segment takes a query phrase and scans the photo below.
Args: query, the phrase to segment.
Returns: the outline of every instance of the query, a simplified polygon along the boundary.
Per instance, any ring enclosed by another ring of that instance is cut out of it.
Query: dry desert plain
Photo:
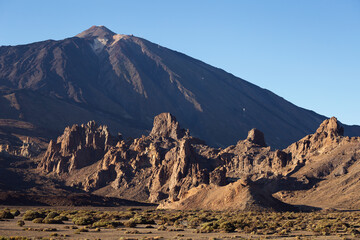
[[[0,239],[285,239],[360,239],[360,211],[321,211],[304,213],[284,212],[259,212],[193,211],[181,211],[157,210],[153,207],[98,208],[94,207],[9,207],[4,206],[0,212]]]

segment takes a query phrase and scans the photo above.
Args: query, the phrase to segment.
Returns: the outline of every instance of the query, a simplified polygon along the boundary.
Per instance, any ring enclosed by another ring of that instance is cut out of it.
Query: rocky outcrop
[[[185,136],[185,130],[180,128],[179,124],[174,116],[169,113],[161,113],[161,114],[155,117],[153,127],[150,136],[157,137],[171,138],[176,140],[180,139]]]
[[[249,132],[246,140],[255,144],[259,145],[261,147],[265,147],[267,146],[265,142],[264,134],[260,131],[259,130],[254,128],[255,129],[250,130]]]
[[[360,168],[360,137],[343,137],[343,129],[335,117],[323,122],[315,133],[307,136],[283,150],[272,151],[266,147],[263,135],[260,131],[254,129],[249,132],[247,139],[238,142],[235,146],[231,146],[219,152],[217,156],[223,160],[223,166],[226,170],[226,177],[235,183],[228,183],[224,186],[201,185],[188,191],[179,201],[161,203],[159,208],[182,209],[233,210],[259,210],[264,209],[283,210],[310,210],[333,207],[340,208],[358,208],[360,204],[360,197],[356,189],[360,184],[356,179]],[[293,205],[301,206],[300,208]]]
[[[202,141],[191,136],[187,130],[181,129],[174,116],[169,113],[163,113],[155,117],[152,130],[148,136],[126,140],[112,137],[105,126],[97,127],[93,121],[86,125],[76,126],[66,128],[64,134],[55,141],[51,141],[39,167],[48,172],[54,172],[69,185],[101,195],[161,203],[160,208],[229,210],[237,209],[248,210],[260,209],[291,210],[297,209],[283,202],[289,203],[296,198],[289,198],[287,192],[296,193],[299,189],[303,192],[310,188],[316,193],[316,182],[343,178],[343,183],[356,177],[353,169],[360,155],[360,138],[352,138],[344,137],[342,128],[335,118],[324,121],[315,133],[307,136],[283,150],[273,150],[266,145],[264,134],[256,129],[250,130],[246,139],[224,149],[209,147]]]
[[[290,204],[306,204],[318,207],[325,208],[356,209],[360,208],[360,195],[354,190],[360,188],[360,183],[358,179],[360,168],[360,137],[354,137],[351,138],[343,136],[343,129],[335,117],[323,122],[314,134],[305,137],[299,141],[291,145],[284,151],[292,156],[292,161],[303,161],[301,167],[289,174],[289,177],[300,180],[305,179],[312,188],[304,191],[296,191],[289,189],[277,192],[276,197]]]
[[[150,135],[128,141],[120,139],[115,143],[105,126],[96,127],[95,122],[90,122],[86,125],[80,126],[76,125],[66,128],[64,134],[55,141],[51,141],[39,167],[48,172],[55,172],[66,180],[69,185],[81,187],[88,191],[99,191],[103,188],[111,186],[110,195],[119,196],[140,200],[149,200],[155,203],[164,199],[177,200],[188,190],[201,184],[209,184],[211,174],[214,183],[224,184],[226,176],[217,169],[215,173],[210,172],[218,165],[216,160],[205,161],[195,150],[193,145],[202,141],[190,136],[188,132],[181,128],[175,118],[169,113],[164,113],[155,117],[153,127]]]
[[[16,156],[25,157],[27,158],[34,157],[40,154],[44,149],[40,148],[42,147],[34,141],[27,137],[22,141],[22,145],[20,146],[14,146],[11,144],[0,144],[0,155],[2,155],[11,156],[9,155]]]
[[[289,146],[285,151],[292,154],[293,158],[297,158],[299,159],[303,158],[307,158],[312,155],[320,154],[331,151],[332,149],[336,147],[343,138],[344,129],[340,124],[334,116],[332,118],[325,120],[316,131],[314,134],[307,135],[307,136]]]
[[[47,172],[55,172],[58,174],[65,173],[88,166],[96,162],[102,158],[109,147],[113,145],[115,140],[110,134],[106,126],[99,126],[99,128],[93,120],[84,125],[74,125],[71,127],[67,127],[62,135],[55,141],[51,140],[39,167]]]

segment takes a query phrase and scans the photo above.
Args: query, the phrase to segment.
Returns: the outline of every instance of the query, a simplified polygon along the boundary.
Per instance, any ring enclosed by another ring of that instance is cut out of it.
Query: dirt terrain
[[[356,212],[343,212],[291,213],[231,212],[191,211],[157,211],[152,208],[141,208],[135,207],[126,209],[122,208],[68,208],[62,207],[49,209],[29,207],[10,207],[9,212],[20,210],[20,214],[12,219],[0,219],[0,238],[15,236],[40,239],[147,239],[285,239],[356,239],[360,237],[359,233],[360,213]],[[33,212],[56,216],[54,219],[66,219],[57,224],[41,223],[41,221],[50,221],[49,217],[30,220]],[[82,221],[86,217],[92,216],[92,221],[87,223]],[[128,222],[136,222],[130,228]],[[20,226],[22,220],[25,225]],[[83,217],[79,219],[78,215]]]

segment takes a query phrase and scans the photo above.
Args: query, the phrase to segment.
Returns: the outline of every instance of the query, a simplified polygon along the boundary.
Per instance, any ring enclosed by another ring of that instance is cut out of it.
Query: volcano
[[[120,132],[127,137],[137,137],[150,131],[154,116],[164,112],[172,113],[192,135],[203,139],[212,146],[228,146],[247,136],[247,132],[254,127],[265,133],[267,144],[275,148],[282,148],[310,133],[314,132],[319,125],[326,117],[309,110],[298,107],[269,91],[208,64],[133,35],[116,34],[103,26],[94,26],[74,37],[57,41],[51,40],[16,46],[0,46],[0,138],[6,142],[16,142],[18,136],[42,137],[48,139],[56,136],[68,125],[87,122],[91,120],[107,125],[116,132]],[[360,126],[344,126],[346,136],[360,135]],[[12,127],[8,128],[10,120]]]

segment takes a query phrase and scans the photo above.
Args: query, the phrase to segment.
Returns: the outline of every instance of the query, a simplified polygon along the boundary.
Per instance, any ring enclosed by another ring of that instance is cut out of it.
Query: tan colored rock
[[[180,139],[184,136],[186,132],[185,130],[180,128],[179,124],[174,116],[169,113],[161,113],[154,118],[154,122],[152,130],[150,134],[150,136],[156,137],[160,137],[171,138],[176,140]]]
[[[154,118],[153,128],[149,136],[144,136],[131,140],[114,142],[106,127],[99,127],[93,122],[80,126],[76,125],[66,128],[64,134],[55,141],[51,141],[39,167],[48,172],[56,172],[69,186],[76,186],[97,194],[160,203],[162,208],[185,209],[246,210],[261,209],[292,210],[296,209],[291,204],[315,206],[340,207],[344,202],[350,206],[360,206],[360,198],[351,185],[358,186],[356,180],[359,168],[360,138],[352,138],[344,137],[342,128],[335,118],[324,121],[315,133],[307,136],[283,150],[272,150],[266,146],[264,135],[256,129],[250,130],[246,139],[224,149],[215,149],[192,137],[184,130],[180,128],[179,124],[171,114],[164,113]],[[337,188],[347,192],[352,199],[342,197]],[[331,201],[330,197],[336,197],[337,201]]]
[[[266,147],[267,146],[265,142],[264,134],[260,131],[258,129],[252,128],[248,133],[247,139],[248,141],[258,145],[262,147]]]
[[[67,127],[62,135],[55,141],[51,140],[49,144],[46,152],[42,160],[39,165],[39,167],[48,172],[55,172],[59,174],[61,173],[70,172],[75,169],[79,169],[92,164],[101,159],[108,148],[114,144],[114,139],[110,134],[106,126],[97,126],[95,122],[91,121],[84,125],[74,125],[71,127]]]

